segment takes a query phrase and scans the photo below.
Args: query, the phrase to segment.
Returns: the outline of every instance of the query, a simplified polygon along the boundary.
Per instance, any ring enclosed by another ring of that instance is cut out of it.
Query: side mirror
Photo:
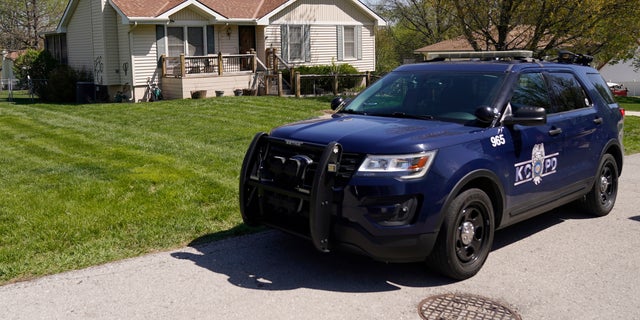
[[[332,99],[331,104],[331,109],[335,111],[336,110],[344,104],[345,102],[344,98],[340,97],[336,97]]]
[[[475,115],[478,120],[479,121],[483,123],[490,123],[495,119],[497,118],[499,114],[498,110],[490,106],[479,106],[475,111]]]
[[[506,125],[515,125],[515,124],[527,126],[534,126],[541,125],[546,123],[547,117],[546,111],[543,107],[523,106],[518,107],[513,107],[512,115],[505,117],[503,124]]]

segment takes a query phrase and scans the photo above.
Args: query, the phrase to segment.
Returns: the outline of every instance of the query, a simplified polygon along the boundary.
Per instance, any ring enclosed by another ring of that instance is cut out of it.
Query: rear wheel
[[[493,208],[490,200],[486,193],[479,189],[470,189],[463,192],[454,199],[446,211],[446,215],[433,251],[427,259],[429,265],[445,275],[458,280],[463,280],[471,277],[479,271],[486,260],[491,249],[495,229]]]
[[[589,193],[585,197],[583,203],[584,210],[593,215],[598,216],[605,216],[611,211],[616,201],[618,186],[618,167],[614,157],[610,154],[605,154],[601,160],[598,172],[593,186]]]

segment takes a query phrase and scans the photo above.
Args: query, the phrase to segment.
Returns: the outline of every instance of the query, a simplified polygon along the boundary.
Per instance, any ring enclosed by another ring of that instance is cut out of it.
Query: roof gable
[[[170,21],[170,16],[175,13],[188,7],[204,16],[211,17],[211,21],[236,21],[249,22],[257,24],[268,24],[270,17],[280,12],[299,0],[108,0],[108,2],[120,16],[124,23],[154,23]],[[70,18],[73,14],[80,0],[70,0],[58,26],[58,32],[63,32]],[[386,21],[358,0],[343,0],[352,4],[368,15],[379,25],[386,25]]]

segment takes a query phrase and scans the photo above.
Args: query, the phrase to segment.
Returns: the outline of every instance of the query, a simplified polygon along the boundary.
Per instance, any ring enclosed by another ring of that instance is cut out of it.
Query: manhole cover
[[[465,320],[469,319],[478,320],[521,320],[520,316],[506,306],[486,298],[474,295],[466,294],[443,294],[430,297],[422,301],[419,305],[420,316],[424,319],[429,320]]]

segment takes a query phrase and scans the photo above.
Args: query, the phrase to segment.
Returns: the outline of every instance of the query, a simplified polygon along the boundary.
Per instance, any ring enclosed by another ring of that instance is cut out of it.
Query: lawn
[[[330,105],[327,98],[230,97],[131,104],[60,105],[33,103],[28,97],[16,96],[15,103],[6,103],[0,94],[0,233],[0,284],[88,266],[151,252],[181,247],[196,239],[211,240],[252,231],[242,225],[237,202],[238,176],[243,156],[254,134],[288,122],[317,116]],[[640,152],[640,117],[626,117],[625,144],[628,153]],[[631,102],[632,107],[640,104]]]
[[[30,104],[28,99],[17,97],[15,104],[0,102],[0,233],[0,284],[97,264],[154,251],[179,247],[201,237],[209,239],[247,232],[242,226],[237,203],[237,187],[242,158],[254,134],[284,123],[316,116],[329,106],[328,99],[304,99],[269,97],[230,97],[196,100],[165,101],[156,103],[72,105]]]

